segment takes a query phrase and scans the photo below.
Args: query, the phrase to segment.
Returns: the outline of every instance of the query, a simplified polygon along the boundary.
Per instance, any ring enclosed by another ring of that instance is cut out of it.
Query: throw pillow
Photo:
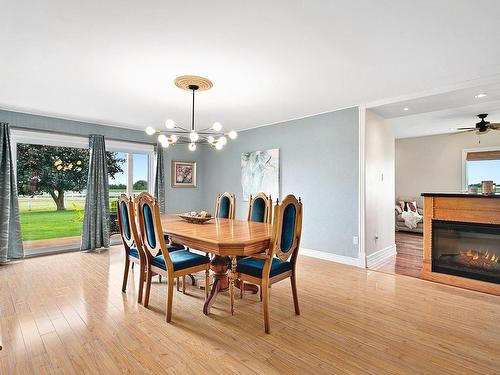
[[[417,212],[417,206],[416,201],[411,201],[413,202],[407,202],[408,211]]]
[[[405,201],[399,201],[399,207],[400,205],[402,211],[407,211],[407,212],[411,211],[412,212],[417,212],[417,205],[416,201],[407,202]]]

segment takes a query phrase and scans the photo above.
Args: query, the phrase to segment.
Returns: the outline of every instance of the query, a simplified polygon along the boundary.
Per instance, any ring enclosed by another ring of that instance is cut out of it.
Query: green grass
[[[57,211],[53,211],[43,211],[21,212],[20,215],[23,241],[57,238],[66,237],[77,236],[81,235],[82,223],[75,220],[77,216],[75,210]]]
[[[82,222],[77,221],[77,210],[83,211],[85,203],[84,197],[73,197],[67,195],[65,201],[66,211],[57,211],[55,203],[49,195],[45,194],[33,198],[25,197],[19,197],[20,216],[23,241],[37,240],[68,237],[81,236]],[[110,190],[110,203],[117,200],[117,195],[122,191],[116,190]]]

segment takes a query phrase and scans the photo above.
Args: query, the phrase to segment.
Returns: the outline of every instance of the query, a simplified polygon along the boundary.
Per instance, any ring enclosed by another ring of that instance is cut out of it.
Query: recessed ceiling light
[[[404,107],[403,109],[404,111],[408,111],[410,109],[408,107]]]
[[[474,98],[478,99],[486,97],[488,95],[485,93],[480,93],[474,96],[476,97]]]

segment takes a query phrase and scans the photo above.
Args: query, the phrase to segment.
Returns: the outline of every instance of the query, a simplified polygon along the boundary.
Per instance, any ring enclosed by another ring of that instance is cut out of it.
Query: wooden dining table
[[[213,281],[210,292],[203,309],[204,314],[208,315],[218,293],[229,289],[230,293],[231,313],[234,313],[234,288],[237,276],[232,271],[229,275],[229,262],[231,262],[231,270],[235,270],[237,266],[237,257],[255,254],[269,249],[271,239],[272,225],[265,223],[228,219],[216,218],[203,224],[190,223],[176,215],[168,214],[162,214],[161,219],[163,232],[171,238],[172,242],[181,244],[193,249],[213,254],[211,261],[211,269],[213,273]]]

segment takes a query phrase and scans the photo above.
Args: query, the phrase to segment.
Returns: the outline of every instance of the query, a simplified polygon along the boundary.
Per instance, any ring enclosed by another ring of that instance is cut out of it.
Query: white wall
[[[365,146],[366,168],[365,185],[366,206],[365,227],[365,249],[369,265],[371,263],[369,255],[386,250],[385,254],[380,254],[384,257],[394,252],[395,248],[394,200],[395,192],[395,168],[394,164],[395,152],[395,139],[390,127],[383,118],[368,109],[366,113]]]
[[[493,131],[481,137],[481,144],[478,144],[478,136],[470,133],[464,134],[427,136],[423,137],[400,139],[396,140],[396,196],[418,196],[423,192],[458,192],[462,190],[462,150],[467,149],[500,146],[500,131],[494,132]]]

